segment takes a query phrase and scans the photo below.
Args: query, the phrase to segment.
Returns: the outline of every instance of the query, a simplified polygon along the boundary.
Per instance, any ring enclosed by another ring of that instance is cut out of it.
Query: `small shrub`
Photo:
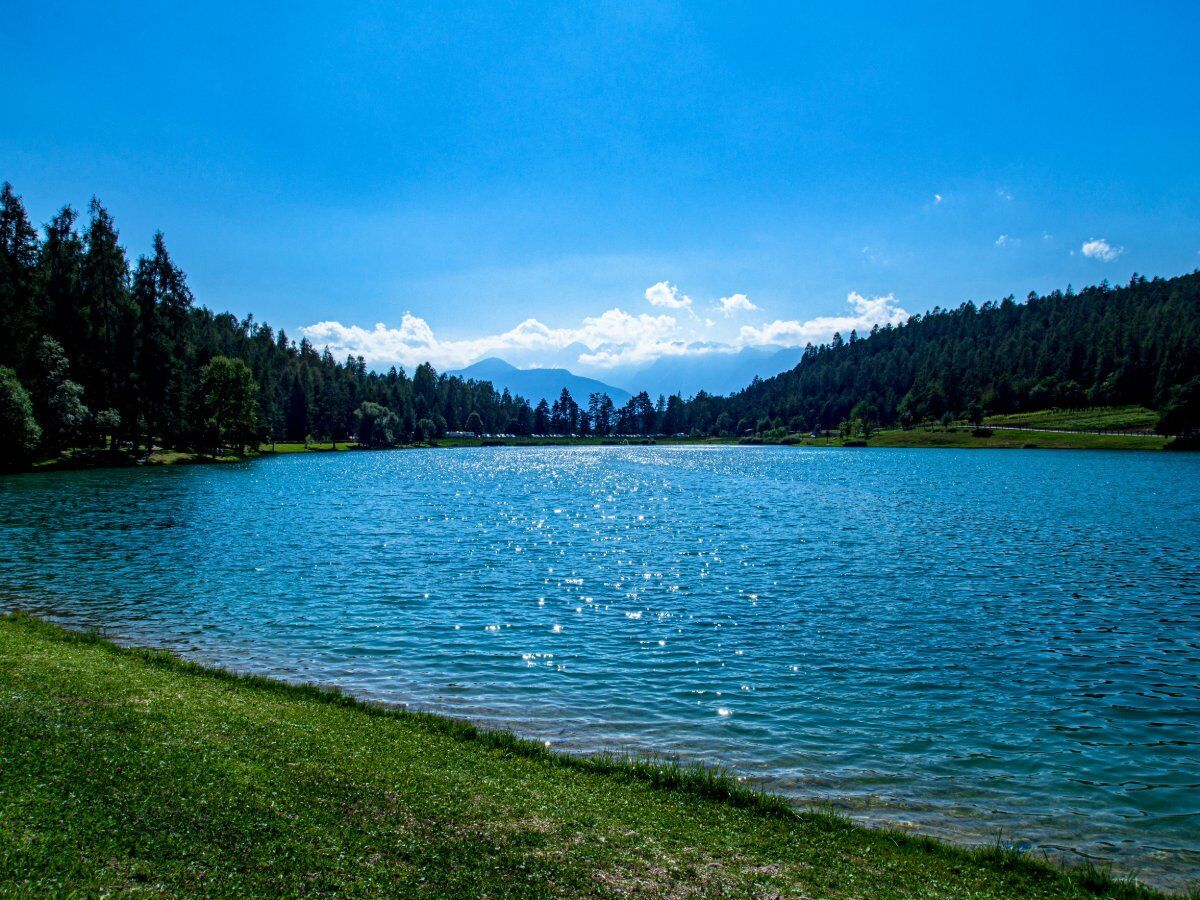
[[[978,438],[987,438],[993,436],[993,431],[991,428],[981,427],[977,427],[972,429],[971,435]]]
[[[842,446],[847,447],[864,447],[869,446],[865,440],[857,439],[848,439],[843,441]]]

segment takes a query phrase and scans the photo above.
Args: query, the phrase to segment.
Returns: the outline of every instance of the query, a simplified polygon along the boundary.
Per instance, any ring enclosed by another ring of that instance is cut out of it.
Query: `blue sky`
[[[533,6],[522,4],[118,4],[23,4],[5,12],[0,178],[11,180],[41,223],[63,202],[83,206],[94,192],[109,206],[135,256],[159,227],[201,301],[364,353],[377,364],[429,356],[442,368],[495,352],[519,364],[559,364],[594,373],[643,365],[658,357],[827,338],[830,329],[975,300],[1144,274],[1177,274],[1200,266],[1200,76],[1194,61],[1200,4],[1091,2],[1043,4],[634,4]]]

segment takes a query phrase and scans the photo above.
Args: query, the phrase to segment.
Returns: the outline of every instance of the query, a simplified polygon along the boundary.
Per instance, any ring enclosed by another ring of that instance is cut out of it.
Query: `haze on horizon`
[[[783,4],[742,12],[669,3],[638,4],[622,10],[424,3],[336,8],[301,2],[282,16],[265,8],[217,11],[128,4],[114,10],[67,3],[12,9],[0,71],[9,90],[7,126],[0,135],[1,178],[12,181],[40,223],[67,201],[80,208],[96,193],[114,213],[132,256],[145,251],[159,227],[203,304],[257,318],[380,367],[426,361],[450,370],[493,355],[519,366],[559,366],[616,383],[657,363],[801,346],[931,309],[1142,274],[1174,275],[1200,265],[1200,122],[1191,41],[1200,17],[1195,4],[1166,2],[1153,15],[1115,3],[1017,4],[985,10],[867,3],[852,14]]]

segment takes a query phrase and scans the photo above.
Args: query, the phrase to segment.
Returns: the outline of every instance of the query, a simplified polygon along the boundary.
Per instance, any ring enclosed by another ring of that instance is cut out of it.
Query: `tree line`
[[[298,342],[247,315],[243,320],[196,305],[185,274],[169,255],[162,233],[154,234],[150,251],[131,264],[112,216],[93,198],[83,222],[75,209],[65,205],[38,234],[20,198],[7,182],[0,189],[0,443],[0,464],[19,464],[73,447],[101,445],[137,454],[158,447],[237,451],[273,441],[357,441],[372,447],[426,441],[453,432],[532,434],[651,434],[663,427],[682,428],[682,397],[652,403],[645,391],[618,409],[607,395],[592,395],[584,409],[565,391],[553,402],[531,403],[485,382],[441,375],[427,362],[410,373],[394,366],[384,373],[369,371],[362,356],[338,360],[303,339]]]
[[[12,465],[77,446],[102,445],[136,453],[156,446],[239,452],[264,442],[353,439],[371,447],[425,441],[453,432],[525,435],[667,435],[723,436],[901,425],[1039,408],[1138,404],[1162,410],[1162,430],[1193,437],[1200,429],[1200,272],[1169,279],[1137,277],[1119,288],[1105,283],[1084,290],[975,304],[913,316],[907,322],[806,347],[799,366],[724,398],[700,391],[692,397],[635,395],[618,408],[606,394],[591,394],[582,406],[565,390],[552,402],[531,403],[485,382],[441,375],[429,364],[371,372],[361,356],[343,360],[254,320],[197,306],[184,273],[172,260],[161,233],[154,235],[149,252],[130,264],[113,218],[98,200],[90,202],[85,222],[66,205],[38,233],[10,184],[0,190],[0,463]]]
[[[410,374],[394,367],[385,373],[369,372],[361,356],[341,360],[246,316],[243,320],[196,305],[183,271],[173,262],[161,233],[154,235],[150,251],[131,265],[111,215],[97,199],[90,202],[85,222],[71,206],[63,207],[38,234],[11,184],[0,187],[0,427],[4,434],[0,458],[10,464],[80,445],[102,444],[135,452],[155,446],[240,451],[264,441],[357,440],[373,445],[427,439],[475,422],[488,431],[535,416],[525,401],[494,390],[490,384],[440,376],[426,363]]]

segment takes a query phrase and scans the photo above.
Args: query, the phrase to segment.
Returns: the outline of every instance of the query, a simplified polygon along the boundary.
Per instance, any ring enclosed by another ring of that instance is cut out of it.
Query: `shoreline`
[[[0,614],[0,650],[4,649],[3,637],[16,631],[16,640],[62,647],[91,648],[134,665],[185,678],[185,687],[199,689],[213,682],[298,703],[330,705],[375,719],[392,720],[445,736],[472,747],[532,761],[552,769],[600,776],[619,784],[647,784],[656,794],[682,795],[707,804],[747,811],[755,818],[832,832],[848,841],[891,844],[905,854],[915,853],[951,863],[953,868],[976,867],[982,873],[1035,879],[1041,896],[1085,896],[1156,897],[1169,895],[1090,864],[1066,865],[1066,855],[1056,860],[1044,854],[1040,857],[998,844],[980,847],[954,843],[894,827],[856,824],[842,813],[804,808],[780,795],[740,780],[722,768],[684,764],[672,759],[556,751],[502,729],[488,728],[456,717],[356,699],[336,688],[292,683],[189,661],[177,654],[119,643],[92,633],[76,631],[23,612]],[[8,692],[9,682],[0,682],[0,696]],[[10,666],[0,652],[0,671]],[[1014,889],[1009,884],[999,895]]]
[[[867,439],[823,436],[790,435],[781,439],[747,438],[681,438],[656,436],[639,439],[623,439],[580,437],[516,437],[444,438],[428,444],[413,444],[371,448],[351,442],[342,442],[331,448],[326,441],[309,446],[298,443],[279,442],[272,448],[264,447],[241,456],[231,455],[214,457],[188,451],[156,451],[141,461],[126,455],[113,456],[105,450],[80,461],[67,457],[35,461],[31,466],[2,474],[120,468],[148,468],[164,466],[230,464],[283,455],[316,455],[330,453],[491,447],[535,447],[548,448],[660,446],[773,446],[842,449],[927,449],[1092,450],[1157,452],[1161,451],[1184,452],[1194,448],[1174,448],[1170,439],[1156,435],[1088,432],[1050,429],[1040,430],[998,425],[983,437],[973,434],[971,428],[880,430]]]

